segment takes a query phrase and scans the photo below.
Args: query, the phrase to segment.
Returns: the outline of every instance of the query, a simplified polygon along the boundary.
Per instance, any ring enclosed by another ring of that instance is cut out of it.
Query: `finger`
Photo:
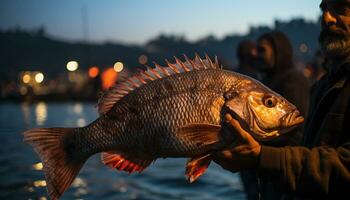
[[[215,157],[216,157],[224,159],[232,159],[232,152],[229,150],[222,150],[224,151],[216,152],[212,155]]]
[[[226,114],[225,117],[225,118],[228,123],[235,131],[233,131],[231,132],[237,136],[239,140],[241,140],[247,137],[247,134],[250,134],[244,130],[241,125],[239,121],[233,118],[232,117],[230,114]]]
[[[231,114],[227,113],[225,115],[226,122],[227,120],[229,122],[232,118]]]

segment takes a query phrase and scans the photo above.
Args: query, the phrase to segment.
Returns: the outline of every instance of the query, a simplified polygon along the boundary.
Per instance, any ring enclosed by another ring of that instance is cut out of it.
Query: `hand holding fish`
[[[229,132],[237,137],[236,142],[232,144],[229,148],[220,152],[213,154],[213,160],[225,169],[234,172],[244,169],[253,169],[257,167],[259,160],[260,153],[261,149],[261,145],[251,136],[251,134],[242,128],[238,120],[234,119],[230,114],[225,114],[225,123],[223,127],[223,131]]]

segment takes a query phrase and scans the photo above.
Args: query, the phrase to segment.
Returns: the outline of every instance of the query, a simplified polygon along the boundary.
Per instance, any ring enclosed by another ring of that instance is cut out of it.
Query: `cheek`
[[[267,123],[268,124],[268,128],[274,128],[278,126],[279,124],[279,120],[278,115],[273,109],[269,109],[267,113],[266,111],[265,120]]]
[[[272,50],[268,50],[270,51],[267,51],[267,57],[269,66],[274,66],[275,64],[275,58],[274,54]]]
[[[340,17],[340,20],[344,26],[346,30],[344,31],[347,31],[348,34],[350,34],[350,13],[346,14],[349,16],[346,16]]]
[[[265,107],[262,106],[257,109],[257,113],[259,113],[259,117],[261,122],[263,122],[264,126],[267,128],[273,128],[277,126],[278,126],[279,122],[278,113],[276,113],[274,109],[269,109]]]

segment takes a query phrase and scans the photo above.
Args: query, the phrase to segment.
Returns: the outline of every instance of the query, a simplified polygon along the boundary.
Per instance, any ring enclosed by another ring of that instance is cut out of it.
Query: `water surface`
[[[95,155],[88,160],[71,186],[64,194],[61,199],[100,199],[113,200],[117,199],[124,200],[140,199],[145,200],[213,200],[244,199],[241,182],[237,174],[233,174],[224,170],[219,166],[212,163],[207,172],[194,183],[190,184],[184,178],[186,158],[175,158],[159,159],[153,164],[140,174],[129,174],[122,172],[117,172],[109,169],[100,162],[100,155]],[[22,131],[37,127],[69,127],[84,126],[93,121],[98,117],[94,104],[74,102],[68,103],[50,103],[40,102],[33,104],[23,103],[19,104],[11,103],[0,103],[0,199],[48,199],[45,187],[46,183],[39,158],[29,145],[22,143]]]

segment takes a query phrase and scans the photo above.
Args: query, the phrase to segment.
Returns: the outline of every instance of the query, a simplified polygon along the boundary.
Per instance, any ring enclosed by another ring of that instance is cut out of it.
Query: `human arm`
[[[278,177],[284,185],[287,191],[293,192],[305,196],[321,196],[328,195],[332,196],[346,193],[350,188],[350,143],[346,143],[338,148],[333,148],[326,146],[320,146],[309,149],[309,148],[299,146],[297,147],[285,147],[279,148],[264,146],[262,145],[259,163],[256,169],[258,170],[260,175],[264,177],[270,176],[273,177]]]
[[[304,196],[335,196],[347,192],[350,188],[350,143],[345,143],[337,148],[333,148],[325,146],[320,146],[310,149],[302,146],[292,147],[270,147],[257,144],[257,142],[250,134],[240,127],[239,122],[231,117],[226,116],[227,123],[232,124],[228,127],[233,134],[236,134],[239,139],[236,143],[233,148],[218,153],[214,155],[214,161],[226,169],[234,172],[245,169],[256,169],[261,177],[273,177],[280,180],[286,190]]]

